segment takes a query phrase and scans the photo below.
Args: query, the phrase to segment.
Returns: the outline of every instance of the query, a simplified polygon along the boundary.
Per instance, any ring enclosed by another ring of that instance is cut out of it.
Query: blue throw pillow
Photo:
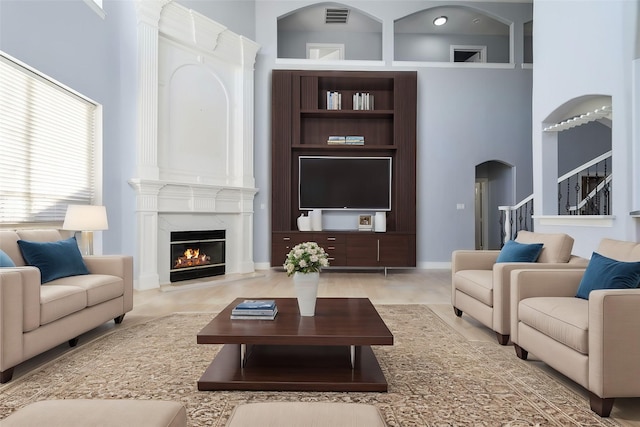
[[[76,241],[75,236],[68,239],[54,242],[37,242],[21,240],[17,242],[19,246],[26,264],[39,268],[41,275],[41,283],[45,283],[59,278],[71,276],[90,274],[83,260]]]
[[[13,261],[5,252],[0,249],[0,267],[15,267],[15,263]]]
[[[579,286],[576,297],[588,300],[590,291],[600,289],[618,289],[637,288],[640,283],[640,262],[623,262],[612,259],[593,252],[593,253]]]
[[[543,243],[525,244],[510,240],[505,243],[496,261],[497,263],[514,262],[536,262],[543,248]]]

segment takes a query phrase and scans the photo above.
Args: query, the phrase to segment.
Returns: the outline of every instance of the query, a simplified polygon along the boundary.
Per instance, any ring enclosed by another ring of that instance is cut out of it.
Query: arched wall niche
[[[297,9],[279,17],[277,23],[278,43],[277,58],[307,59],[307,44],[344,45],[344,60],[382,60],[382,20],[356,8],[338,3],[330,3],[326,2],[312,5]],[[345,23],[326,23],[327,12],[330,8],[347,14]]]
[[[610,95],[598,94],[589,94],[577,97],[567,101],[550,113],[543,122],[544,126],[551,124],[558,123],[596,110],[604,106],[612,107],[612,99]]]
[[[599,94],[588,94],[568,100],[550,113],[542,124],[543,140],[542,149],[543,169],[558,179],[545,179],[543,193],[556,194],[557,204],[553,207],[545,204],[544,215],[611,215],[611,202],[613,181],[612,118],[612,96]],[[580,207],[586,200],[596,200],[599,205],[595,207],[587,205]],[[600,188],[600,181],[604,187]]]
[[[447,5],[423,9],[394,21],[394,60],[399,61],[508,63],[513,62],[513,23],[496,15],[468,6]],[[454,59],[453,50],[462,51],[473,47],[485,47],[486,54],[484,58],[461,56]],[[434,25],[434,18],[442,16],[447,16],[447,22],[441,26]]]

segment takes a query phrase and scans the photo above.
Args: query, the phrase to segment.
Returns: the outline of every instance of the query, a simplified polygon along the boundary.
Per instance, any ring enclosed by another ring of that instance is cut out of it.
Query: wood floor
[[[431,270],[411,269],[407,270],[389,270],[386,276],[383,270],[357,271],[330,270],[322,272],[319,288],[319,297],[367,297],[375,304],[426,304],[447,323],[470,341],[487,341],[497,343],[493,332],[465,314],[462,318],[455,317],[450,302],[450,270]],[[283,271],[265,270],[249,275],[228,275],[206,280],[178,282],[178,284],[163,286],[159,289],[134,292],[134,310],[125,316],[124,325],[176,312],[218,312],[237,297],[257,298],[264,297],[295,297],[292,281]],[[640,426],[640,398],[617,399],[610,418],[625,426]],[[53,359],[68,350],[68,345],[62,345],[17,367],[14,376],[19,377],[39,365]],[[537,363],[550,374],[585,398],[585,405],[589,405],[587,395],[581,387],[535,359],[534,355],[529,356],[530,363]],[[113,321],[81,337],[79,345],[114,328]]]

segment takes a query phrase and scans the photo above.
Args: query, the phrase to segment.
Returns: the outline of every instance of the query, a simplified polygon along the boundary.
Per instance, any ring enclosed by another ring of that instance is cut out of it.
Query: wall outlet
[[[462,203],[458,203],[456,206],[457,210],[463,210],[465,207],[466,206]]]

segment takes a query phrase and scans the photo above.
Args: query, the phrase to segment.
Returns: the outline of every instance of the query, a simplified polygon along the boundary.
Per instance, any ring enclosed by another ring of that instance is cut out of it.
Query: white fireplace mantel
[[[227,273],[246,273],[254,271],[253,255],[253,200],[257,191],[253,174],[253,107],[254,63],[259,46],[254,42],[236,34],[204,16],[168,0],[137,0],[138,28],[138,83],[136,157],[136,175],[128,181],[136,195],[136,289],[156,288],[168,281],[169,273],[168,253],[170,232],[218,228],[227,231]]]

